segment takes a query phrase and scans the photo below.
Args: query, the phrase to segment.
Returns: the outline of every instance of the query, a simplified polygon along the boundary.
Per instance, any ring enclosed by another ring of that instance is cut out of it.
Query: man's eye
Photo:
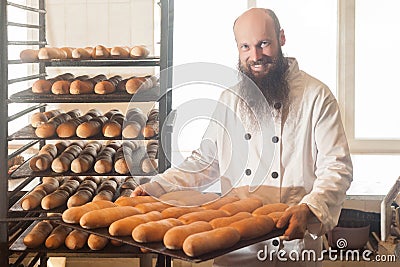
[[[261,46],[260,44],[261,48],[262,48],[266,47],[270,45],[270,42],[266,41],[261,42]]]
[[[248,50],[249,48],[249,46],[245,44],[243,44],[243,46],[242,44],[240,48],[243,50]]]

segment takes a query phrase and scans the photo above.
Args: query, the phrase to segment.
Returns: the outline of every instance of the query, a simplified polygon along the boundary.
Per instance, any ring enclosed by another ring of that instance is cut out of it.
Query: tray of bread
[[[43,177],[41,182],[23,196],[15,204],[11,206],[10,211],[24,211],[41,212],[58,213],[62,212],[68,208],[85,204],[92,201],[103,200],[114,201],[121,197],[131,196],[130,195],[137,185],[149,181],[148,177],[111,177],[89,176],[83,177],[77,176],[67,177],[59,176],[57,177]]]
[[[32,157],[16,169],[10,176],[12,178],[45,176],[93,176],[97,175],[118,176],[124,175],[137,176],[155,175],[157,173],[158,163],[156,156],[158,148],[158,143],[156,140],[142,141],[125,141],[123,142],[112,140],[104,142],[96,141],[75,141],[71,142],[67,141],[60,141],[54,144],[47,144],[41,148],[38,154]]]
[[[50,140],[55,139],[62,139],[75,140],[79,139],[106,140],[124,139],[125,140],[147,140],[157,138],[159,129],[159,112],[157,108],[153,108],[146,114],[138,107],[127,109],[126,115],[120,109],[112,109],[104,113],[97,109],[89,109],[86,113],[82,113],[78,108],[67,112],[58,109],[33,113],[30,119],[31,123],[8,137],[9,140],[23,140],[27,139],[31,140],[42,139]]]
[[[72,207],[64,211],[62,215],[62,221],[56,221],[55,223],[83,232],[130,245],[149,251],[192,262],[199,262],[211,259],[246,246],[282,235],[285,229],[275,229],[276,222],[288,206],[282,203],[268,204],[264,205],[258,198],[251,197],[246,199],[240,199],[236,196],[230,196],[220,197],[216,194],[193,191],[180,191],[168,193],[157,199],[150,196],[120,197],[115,202],[105,201],[93,201],[80,206]],[[199,201],[204,204],[198,205]]]

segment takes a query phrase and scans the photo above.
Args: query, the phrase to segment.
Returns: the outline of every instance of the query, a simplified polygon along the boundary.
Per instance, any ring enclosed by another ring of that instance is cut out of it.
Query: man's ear
[[[286,41],[286,39],[285,34],[283,29],[281,29],[280,32],[279,40],[280,46],[284,46]]]

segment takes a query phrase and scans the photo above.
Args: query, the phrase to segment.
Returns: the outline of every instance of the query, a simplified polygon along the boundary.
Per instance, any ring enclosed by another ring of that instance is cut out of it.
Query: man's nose
[[[250,50],[250,55],[249,59],[255,62],[261,59],[262,59],[262,49],[258,48],[259,47],[255,47]]]

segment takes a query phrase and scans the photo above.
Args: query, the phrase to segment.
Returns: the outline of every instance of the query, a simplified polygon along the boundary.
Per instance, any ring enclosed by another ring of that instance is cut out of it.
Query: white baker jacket
[[[258,114],[260,123],[258,128],[248,122],[239,107],[240,100],[234,90],[227,90],[221,94],[218,107],[207,129],[200,147],[178,167],[171,168],[153,178],[153,182],[143,186],[148,193],[158,196],[169,191],[192,189],[203,190],[217,180],[221,181],[221,194],[237,194],[241,199],[252,195],[261,199],[264,204],[281,202],[290,205],[306,203],[318,220],[310,221],[305,239],[283,242],[283,249],[289,251],[293,249],[299,250],[312,248],[318,253],[321,249],[321,235],[334,227],[337,223],[346,192],[352,180],[352,164],[337,102],[327,86],[299,69],[296,59],[289,58],[288,80],[290,91],[288,108],[278,104],[266,114]],[[215,266],[278,266],[282,264],[290,266],[288,262],[273,261],[267,264],[257,259],[257,253],[267,244],[269,249],[274,248],[271,239],[225,255],[215,260]],[[314,266],[315,263],[297,263],[292,266]]]

